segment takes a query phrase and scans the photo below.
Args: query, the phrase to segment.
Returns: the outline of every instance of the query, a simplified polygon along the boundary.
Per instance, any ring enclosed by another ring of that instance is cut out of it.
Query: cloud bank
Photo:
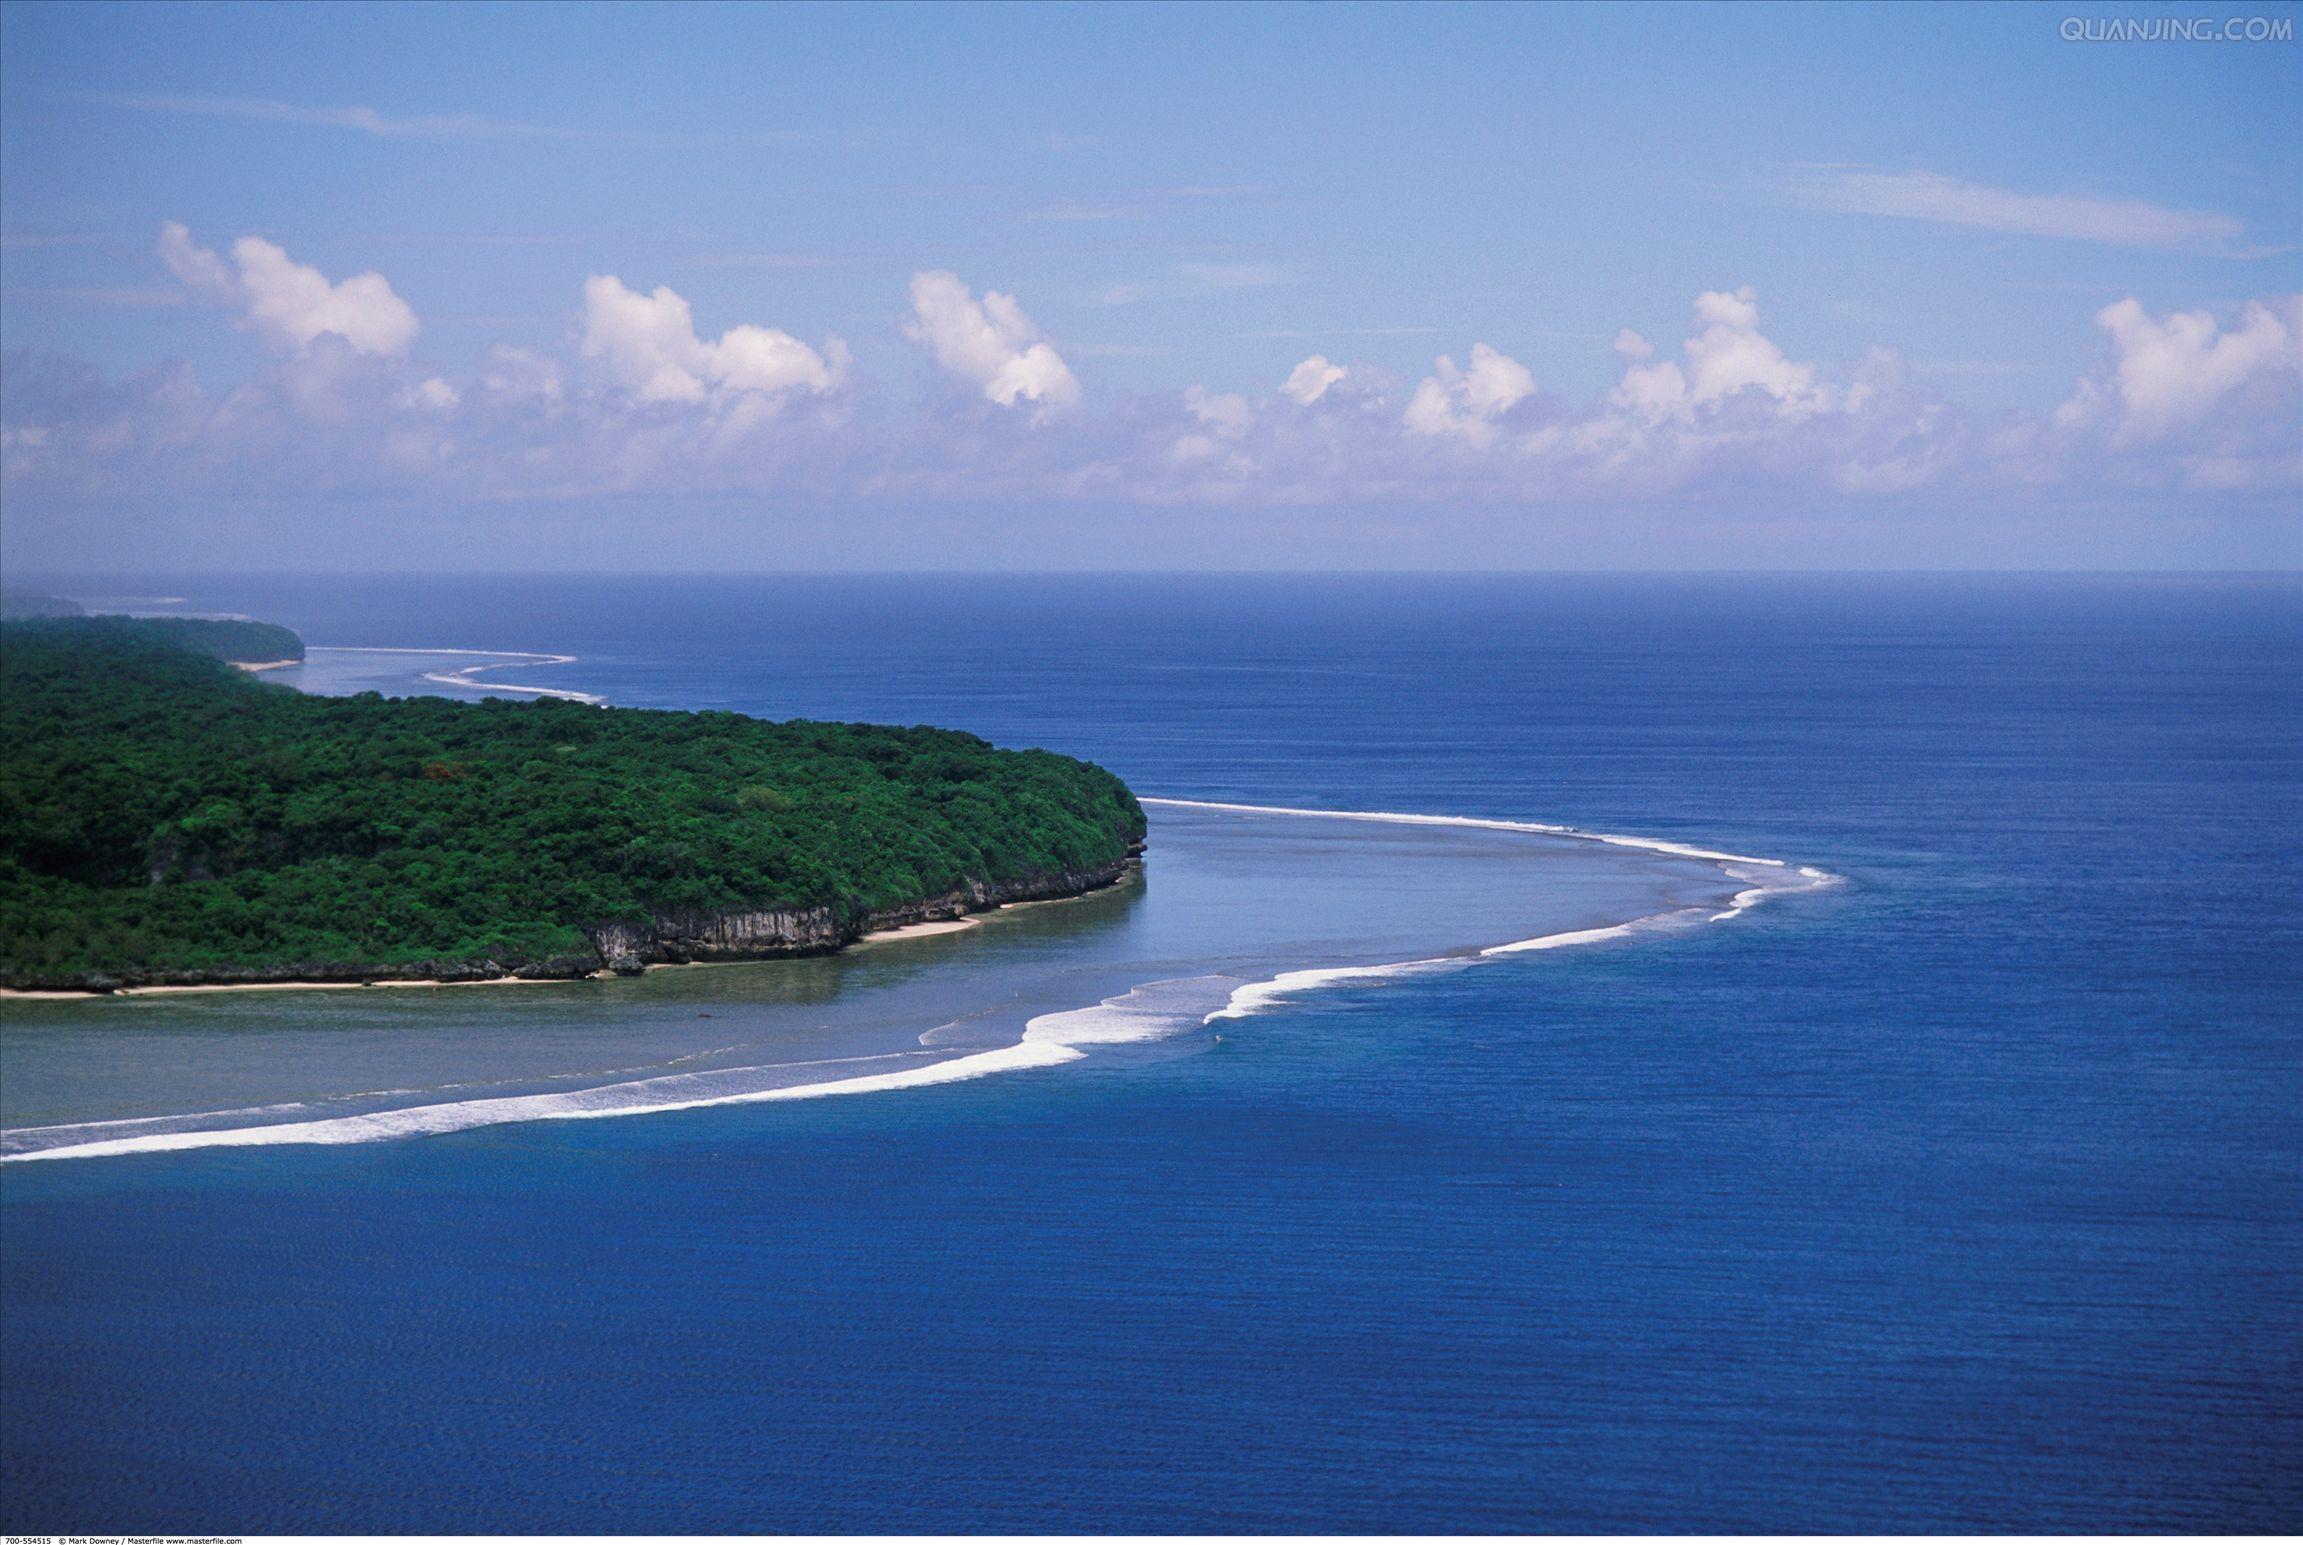
[[[701,335],[686,298],[600,274],[584,282],[564,355],[498,346],[468,373],[443,372],[414,358],[418,316],[378,273],[333,280],[253,235],[218,253],[168,225],[158,255],[186,292],[266,340],[271,358],[250,378],[218,389],[173,364],[114,380],[64,359],[11,353],[0,398],[0,480],[13,518],[185,498],[550,502],[622,496],[765,499],[942,509],[998,501],[1225,507],[1607,506],[1695,498],[1740,508],[1889,508],[1913,501],[2160,500],[2187,494],[2295,497],[2303,474],[2303,299],[2267,296],[2230,309],[2156,312],[2129,298],[2096,315],[2101,347],[2059,406],[2037,412],[1974,413],[1945,398],[1885,345],[1841,363],[1794,358],[1769,335],[1761,298],[1749,287],[1697,293],[1676,347],[1619,331],[1613,383],[1580,405],[1546,389],[1501,340],[1467,339],[1409,384],[1366,362],[1315,352],[1260,394],[1192,388],[1158,394],[1089,389],[1011,294],[973,289],[943,269],[913,275],[904,331],[946,387],[903,401],[859,379],[839,338],[812,345],[762,319]]]

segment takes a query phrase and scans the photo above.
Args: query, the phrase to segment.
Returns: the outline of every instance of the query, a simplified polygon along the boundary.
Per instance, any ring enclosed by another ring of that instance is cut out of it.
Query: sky
[[[2297,568],[2303,560],[2303,54],[2294,4],[2086,5],[1999,6],[394,6],[0,5],[0,560],[12,569],[515,570],[1574,568]]]

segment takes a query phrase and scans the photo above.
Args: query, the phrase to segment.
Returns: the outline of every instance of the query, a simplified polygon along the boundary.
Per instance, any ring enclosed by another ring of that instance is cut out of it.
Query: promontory
[[[56,618],[0,624],[0,988],[99,991],[129,986],[577,977],[674,961],[760,958],[835,949],[871,930],[1092,890],[1119,880],[1144,841],[1145,817],[1127,787],[1101,767],[1043,750],[1003,750],[965,732],[537,702],[310,696],[233,668],[303,656],[287,630],[111,618]]]

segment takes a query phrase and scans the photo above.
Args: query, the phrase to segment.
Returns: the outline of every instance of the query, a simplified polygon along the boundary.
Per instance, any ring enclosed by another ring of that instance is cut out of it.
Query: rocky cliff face
[[[947,920],[1013,902],[1080,895],[1116,883],[1141,848],[1139,843],[1128,858],[1097,869],[1050,871],[999,884],[974,879],[950,893],[901,906],[878,910],[843,923],[830,907],[661,915],[644,924],[609,922],[584,928],[598,956],[592,967],[630,975],[658,963],[759,959],[826,952],[840,948],[866,933],[923,922]]]
[[[953,892],[843,920],[830,907],[659,915],[642,924],[611,922],[583,927],[591,949],[541,960],[461,960],[384,969],[315,964],[148,972],[129,976],[97,974],[24,975],[5,983],[11,989],[105,992],[132,986],[254,985],[295,982],[361,982],[380,979],[456,982],[500,979],[573,980],[607,970],[630,975],[656,964],[764,959],[831,952],[870,932],[922,922],[946,920],[1010,903],[1081,895],[1117,883],[1142,849],[1140,842],[1120,861],[1094,869],[1048,871],[997,884],[974,879]]]

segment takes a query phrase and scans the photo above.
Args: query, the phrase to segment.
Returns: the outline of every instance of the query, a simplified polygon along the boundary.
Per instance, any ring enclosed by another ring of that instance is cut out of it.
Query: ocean
[[[945,725],[1099,760],[1156,803],[1145,873],[1114,891],[833,957],[554,986],[134,999],[0,1008],[0,1119],[7,1149],[132,1142],[78,1158],[0,1164],[0,1511],[10,1532],[2286,1530],[2303,1525],[2303,590],[2295,577],[1235,576],[57,579],[57,590],[111,608],[257,615],[305,635],[307,690],[547,689],[633,705]],[[216,1135],[293,1124],[312,1140],[217,1145]],[[1276,809],[1449,817],[1439,825],[1273,813]]]

